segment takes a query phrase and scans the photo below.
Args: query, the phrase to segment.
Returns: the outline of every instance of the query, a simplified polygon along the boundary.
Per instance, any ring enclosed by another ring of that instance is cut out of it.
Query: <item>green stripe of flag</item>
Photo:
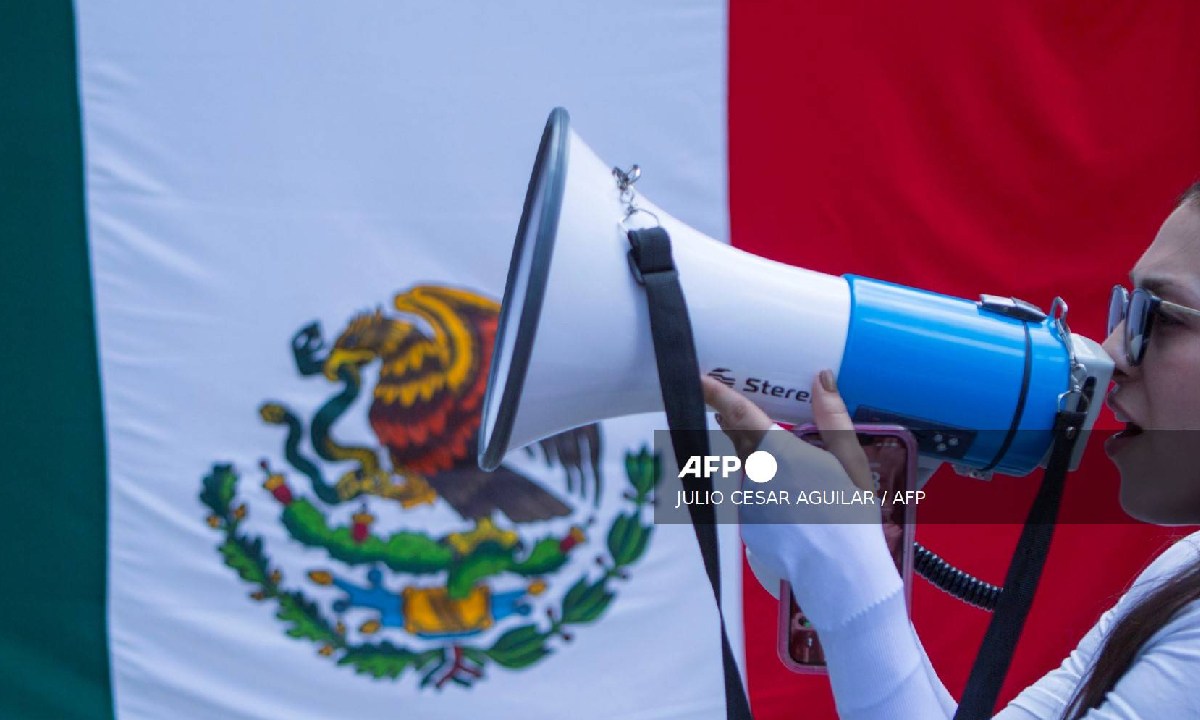
[[[0,688],[0,718],[109,718],[113,717],[105,623],[106,497],[103,427],[84,213],[83,165],[72,7],[67,0],[11,1],[0,3],[0,325],[0,450]]]

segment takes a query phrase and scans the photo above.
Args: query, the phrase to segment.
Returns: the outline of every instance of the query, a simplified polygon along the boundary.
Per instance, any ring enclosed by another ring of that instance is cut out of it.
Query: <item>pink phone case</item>
[[[916,489],[917,475],[917,455],[915,437],[903,426],[863,424],[855,426],[873,469],[878,474],[877,491],[911,491]],[[780,593],[777,650],[782,663],[794,672],[813,674],[826,673],[824,657],[816,631],[809,625],[793,597],[790,584],[783,580]],[[905,586],[905,597],[911,613],[911,589],[915,504],[894,505],[884,510],[885,533]],[[816,426],[809,424],[792,430],[796,436],[817,446],[823,446]]]

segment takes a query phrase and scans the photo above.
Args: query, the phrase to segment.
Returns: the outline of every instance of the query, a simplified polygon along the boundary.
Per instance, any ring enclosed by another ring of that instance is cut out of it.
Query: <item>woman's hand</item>
[[[837,459],[855,485],[862,490],[874,490],[874,483],[866,455],[857,440],[853,425],[830,370],[822,370],[813,384],[811,396],[814,421],[827,448]],[[705,402],[717,412],[716,420],[723,431],[730,437],[739,456],[743,459],[757,449],[767,431],[776,426],[763,411],[742,395],[712,378],[705,376],[702,380]]]
[[[778,468],[775,478],[761,486],[744,479],[743,490],[772,491],[787,501],[771,504],[738,504],[741,533],[756,573],[767,585],[766,575],[788,580],[801,607],[817,629],[838,626],[869,604],[897,589],[901,583],[885,544],[878,501],[856,502],[798,502],[799,497],[811,498],[814,491],[840,499],[864,498],[875,487],[869,464],[830,372],[826,369],[814,381],[811,394],[814,419],[828,451],[810,445],[775,425],[765,413],[744,396],[710,378],[701,379],[706,402],[717,411],[717,421],[743,459],[756,450],[765,450],[775,458]]]

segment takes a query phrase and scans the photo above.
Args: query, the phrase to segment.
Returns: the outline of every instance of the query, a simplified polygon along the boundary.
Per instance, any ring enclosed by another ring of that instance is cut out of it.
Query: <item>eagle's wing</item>
[[[422,318],[433,332],[430,336],[414,334],[414,341],[403,346],[394,356],[384,358],[368,419],[381,442],[390,449],[394,466],[429,476],[475,461],[475,443],[492,350],[498,325],[499,305],[491,300],[464,290],[434,286],[418,286],[395,297],[396,310]]]
[[[478,519],[498,510],[515,523],[529,522],[567,515],[571,508],[537,483],[506,467],[487,474],[476,467],[478,427],[499,320],[499,305],[490,299],[464,290],[435,286],[417,286],[395,298],[395,310],[423,318],[433,333],[429,336],[421,335],[393,358],[384,358],[369,418],[378,437],[390,450],[394,467],[423,474],[437,493],[465,518]],[[598,501],[600,485],[598,428],[593,425],[550,437],[540,444],[548,461],[559,461],[566,469],[568,490],[585,496],[585,477],[591,480],[593,501]]]
[[[561,464],[566,474],[567,492],[578,494],[582,499],[590,495],[594,506],[598,506],[603,490],[602,463],[602,442],[598,423],[568,430],[541,440],[536,445],[548,466],[556,462]],[[535,446],[525,448],[528,455],[535,455]]]

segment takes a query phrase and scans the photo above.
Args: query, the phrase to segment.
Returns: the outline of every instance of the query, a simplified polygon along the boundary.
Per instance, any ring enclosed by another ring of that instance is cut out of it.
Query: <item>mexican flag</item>
[[[1121,281],[1181,189],[1200,175],[1200,69],[1191,50],[1200,14],[1189,2],[978,6],[789,1],[640,3],[185,2],[77,0],[11,5],[0,12],[0,202],[5,455],[0,596],[0,718],[724,718],[717,618],[690,527],[654,524],[647,504],[667,471],[651,444],[661,416],[609,419],[511,454],[492,476],[474,467],[474,424],[517,221],[541,127],[551,107],[566,106],[578,134],[609,163],[643,167],[639,191],[704,234],[764,256],[827,273],[855,273],[969,298],[987,291],[1047,305],[1056,294],[1071,300],[1073,331],[1099,338],[1108,288]],[[1167,535],[1131,524],[1062,526],[1006,690],[1006,698],[1055,666]],[[825,678],[790,674],[776,659],[776,605],[744,570],[735,526],[722,527],[725,608],[757,718],[835,716]],[[948,688],[960,691],[988,617],[916,581],[913,621]],[[917,537],[951,561],[991,580],[1001,579],[1018,527],[926,524]],[[984,489],[948,473],[930,481],[930,501],[969,502],[980,492],[1031,492],[1030,479],[999,479]],[[1101,459],[1076,473],[1066,495],[1116,491],[1113,472]]]

